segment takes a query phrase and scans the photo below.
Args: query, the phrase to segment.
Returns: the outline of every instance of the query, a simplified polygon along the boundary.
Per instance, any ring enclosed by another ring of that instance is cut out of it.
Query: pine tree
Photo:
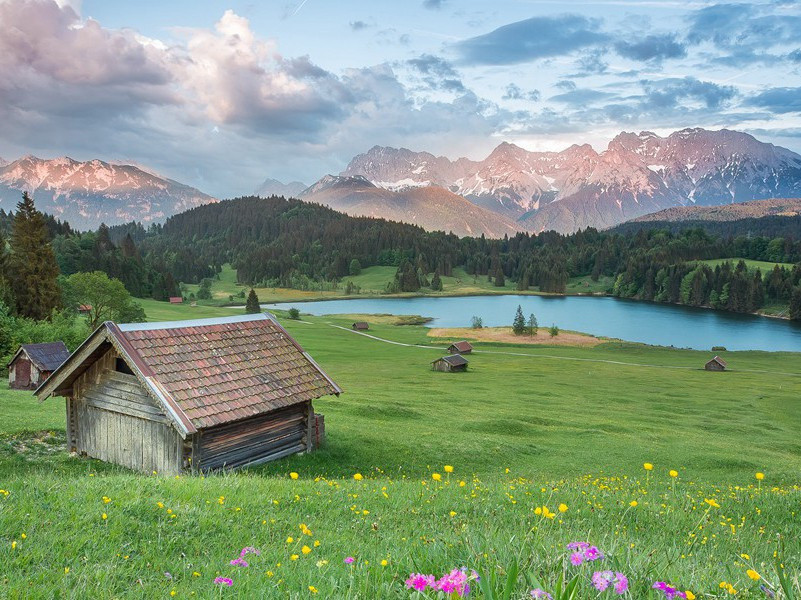
[[[438,271],[435,271],[434,275],[431,281],[431,286],[430,286],[433,291],[443,291],[443,285]]]
[[[259,301],[254,289],[251,288],[247,298],[245,312],[248,314],[256,314],[261,312],[261,309]]]
[[[494,283],[495,287],[505,287],[505,279],[504,274],[502,269],[499,264],[496,270],[495,275],[495,281]]]
[[[535,315],[531,313],[528,319],[528,327],[529,335],[537,335],[538,329],[538,322]]]
[[[526,327],[526,321],[524,316],[522,312],[522,308],[519,304],[514,318],[512,327],[514,335],[520,335],[525,333]]]
[[[17,210],[12,226],[10,268],[12,289],[18,314],[38,320],[48,318],[61,302],[61,291],[57,282],[59,270],[50,241],[44,217],[35,207],[33,200],[24,191],[22,201],[17,204]]]
[[[801,287],[796,287],[793,291],[790,299],[789,310],[789,315],[791,320],[801,320]]]

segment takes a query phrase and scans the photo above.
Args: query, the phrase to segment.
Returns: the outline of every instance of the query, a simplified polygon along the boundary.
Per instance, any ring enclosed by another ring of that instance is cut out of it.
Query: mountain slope
[[[376,217],[419,225],[426,230],[452,232],[460,236],[484,236],[496,238],[514,234],[521,229],[511,220],[474,205],[463,198],[437,186],[411,187],[396,192],[376,186],[362,176],[351,177],[327,175],[300,195],[300,199],[321,204],[353,216]]]
[[[483,162],[464,159],[453,161],[424,152],[376,147],[354,158],[342,174],[348,176],[363,176],[379,187],[395,190],[436,185],[444,187],[480,206],[518,221],[523,228],[534,231],[549,229],[566,232],[588,227],[604,228],[666,208],[687,205],[722,205],[764,198],[791,197],[801,194],[801,157],[789,150],[760,142],[748,134],[728,130],[710,131],[695,128],[678,131],[664,138],[650,132],[621,133],[611,141],[605,151],[598,153],[588,145],[574,145],[561,152],[531,152],[509,143],[501,143]]]
[[[285,184],[277,179],[268,178],[255,190],[253,195],[263,197],[275,196],[292,197],[298,197],[308,186],[300,181],[295,181]]]
[[[95,228],[102,222],[111,225],[134,221],[147,222],[159,222],[174,214],[218,200],[187,185],[150,173],[131,165],[118,165],[96,160],[81,162],[66,157],[49,160],[27,156],[0,167],[0,207],[12,211],[24,190],[31,194],[40,210],[67,221],[76,228]]]
[[[723,222],[734,221],[749,218],[761,218],[771,216],[789,217],[801,215],[801,198],[782,198],[752,201],[743,203],[709,207],[705,206],[690,206],[673,208],[664,210],[634,219],[632,222],[673,222],[696,221]]]

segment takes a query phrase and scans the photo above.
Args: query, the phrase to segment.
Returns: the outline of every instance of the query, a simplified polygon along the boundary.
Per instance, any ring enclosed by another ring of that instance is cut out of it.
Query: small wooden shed
[[[310,450],[321,436],[311,401],[342,391],[271,315],[257,314],[240,316],[159,323],[117,324],[105,321],[35,393],[42,401],[53,395],[66,397],[68,450],[140,471],[173,474],[258,464]]]
[[[465,341],[460,341],[452,344],[448,347],[448,351],[452,354],[470,354],[472,351],[472,346],[469,342]]]
[[[369,330],[369,325],[367,322],[361,321],[359,322],[354,322],[352,325],[352,329],[355,330],[360,331],[364,331]]]
[[[468,360],[458,353],[454,355],[444,356],[432,362],[432,366],[433,370],[448,372],[452,372],[467,371]]]
[[[178,297],[174,296],[173,297],[169,297],[169,303],[172,304],[182,304],[183,302],[183,297],[177,296]]]
[[[65,344],[61,341],[47,343],[29,344],[22,344],[11,360],[8,365],[9,381],[9,387],[13,389],[34,390],[40,385],[68,358],[70,354]]]
[[[717,355],[705,364],[704,368],[708,371],[724,371],[727,367],[727,363]]]
[[[83,314],[89,314],[92,310],[92,305],[86,304],[79,304],[77,308],[78,313]]]

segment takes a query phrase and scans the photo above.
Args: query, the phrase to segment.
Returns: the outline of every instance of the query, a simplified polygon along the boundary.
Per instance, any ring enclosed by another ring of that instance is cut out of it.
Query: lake
[[[511,326],[517,306],[521,304],[525,317],[534,312],[541,328],[555,324],[562,329],[574,330],[602,336],[655,345],[708,350],[713,346],[723,346],[730,350],[801,351],[801,325],[783,320],[689,307],[618,299],[609,297],[568,296],[495,295],[489,296],[352,299],[263,305],[267,309],[287,309],[294,306],[304,312],[316,315],[333,314],[391,314],[420,315],[433,318],[431,327],[469,327],[473,316],[481,317],[485,326]]]

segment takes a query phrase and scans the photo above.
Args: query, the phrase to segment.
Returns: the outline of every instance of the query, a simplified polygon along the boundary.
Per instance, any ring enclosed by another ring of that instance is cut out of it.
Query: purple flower
[[[671,600],[675,598],[681,598],[686,599],[686,594],[683,592],[669,585],[665,582],[655,582],[652,587],[663,592],[667,600]]]
[[[552,600],[552,596],[548,593],[540,588],[537,588],[530,591],[531,597],[536,600]]]
[[[344,559],[344,563],[347,564],[351,564],[355,562],[355,558],[350,556]]]
[[[426,575],[418,573],[412,573],[406,581],[405,581],[407,588],[414,589],[417,591],[423,591],[428,587],[433,587],[436,581],[434,575]]]
[[[254,554],[258,556],[260,555],[260,551],[257,548],[250,546],[242,549],[240,553],[240,557],[243,557],[249,553],[250,553]]]
[[[215,584],[224,585],[230,587],[234,584],[233,583],[232,579],[223,577],[217,577],[213,580]]]
[[[585,560],[589,561],[593,561],[603,559],[604,557],[603,555],[596,546],[591,546],[584,551],[584,556]]]
[[[574,552],[570,554],[570,562],[575,566],[581,565],[584,561],[584,555],[580,552]]]
[[[593,574],[592,579],[593,584],[596,589],[602,592],[606,590],[611,583],[614,578],[614,572],[606,570],[608,571],[598,571]]]
[[[616,577],[614,583],[614,590],[616,594],[621,595],[625,593],[628,589],[628,580],[626,576],[621,573],[616,573]]]
[[[230,561],[230,565],[235,566],[249,567],[249,563],[242,558],[237,558]]]
[[[585,542],[572,542],[567,545],[567,549],[574,550],[584,550],[588,548],[589,547],[589,543]]]

